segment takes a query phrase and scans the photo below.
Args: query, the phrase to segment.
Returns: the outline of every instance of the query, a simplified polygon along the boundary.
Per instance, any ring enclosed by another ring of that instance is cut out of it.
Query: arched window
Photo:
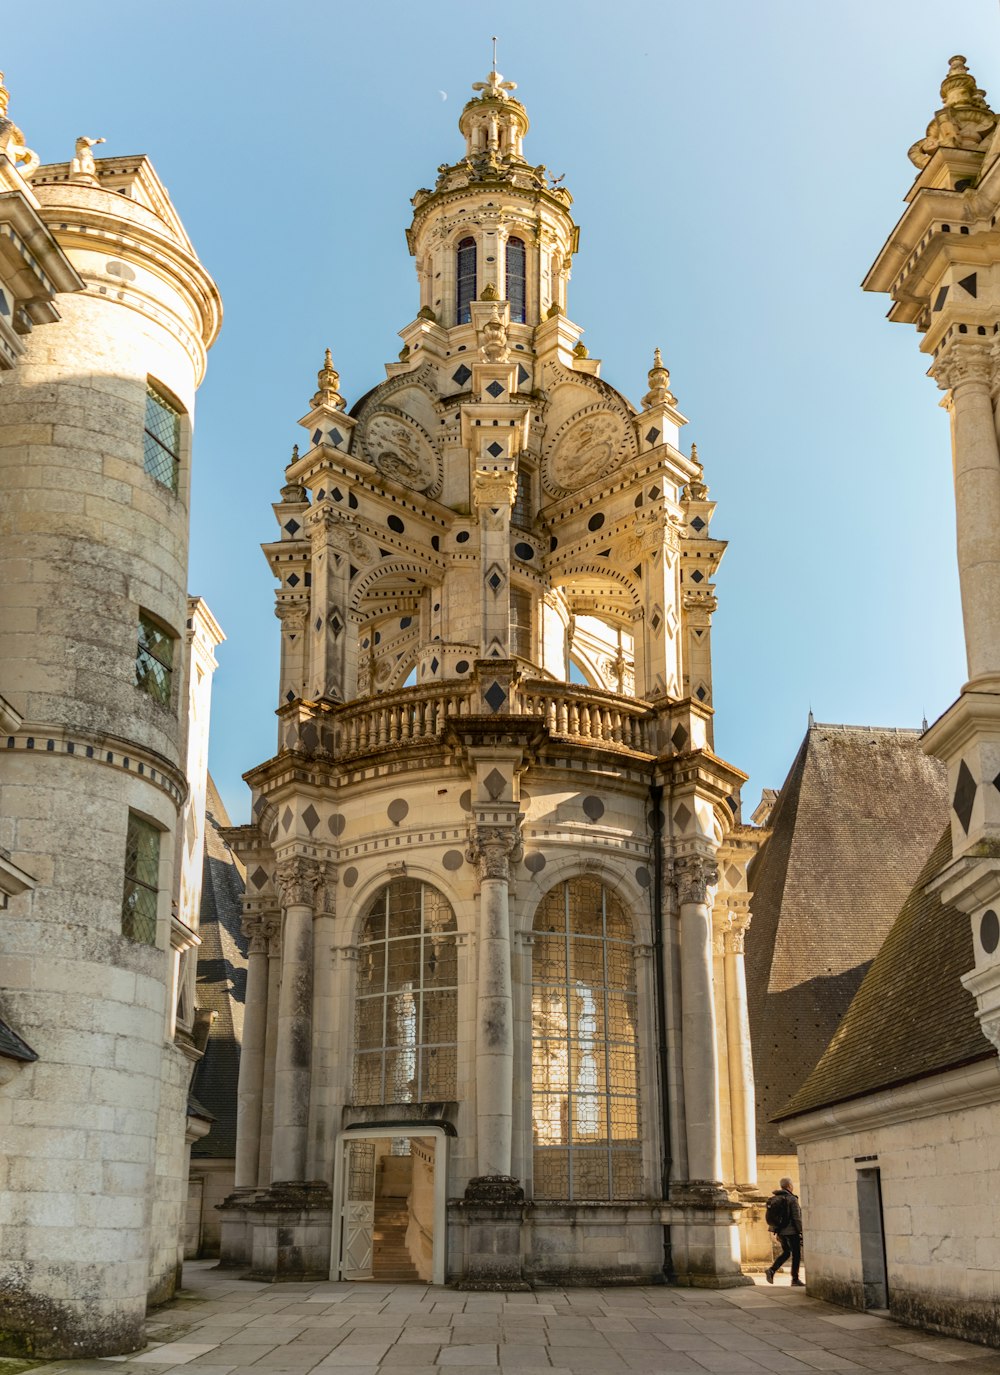
[[[611,890],[595,879],[578,877],[558,885],[545,896],[536,913],[532,949],[532,1097],[534,1199],[613,1201],[641,1197],[642,1189],[635,962],[631,923],[624,906]]]
[[[457,309],[456,320],[458,324],[469,323],[471,318],[470,305],[476,297],[477,271],[477,253],[475,240],[472,236],[461,239],[457,248]]]
[[[509,304],[511,321],[526,322],[526,255],[524,242],[518,237],[508,239],[506,247],[506,294]]]
[[[360,941],[355,1020],[353,1101],[356,1106],[453,1100],[456,1090],[457,1031],[457,955],[454,913],[445,898],[429,885],[410,879],[394,879],[375,896],[364,919]]]

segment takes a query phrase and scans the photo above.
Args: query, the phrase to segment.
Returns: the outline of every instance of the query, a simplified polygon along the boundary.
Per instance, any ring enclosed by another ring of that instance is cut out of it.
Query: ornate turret
[[[940,88],[943,105],[930,120],[925,137],[910,147],[908,157],[919,169],[925,167],[938,147],[984,151],[984,145],[996,127],[998,116],[991,110],[984,93],[968,70],[965,57],[958,55],[950,59],[948,72]]]

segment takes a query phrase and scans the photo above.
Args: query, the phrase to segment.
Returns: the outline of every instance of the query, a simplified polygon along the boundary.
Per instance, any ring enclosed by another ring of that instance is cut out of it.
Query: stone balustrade
[[[476,682],[409,687],[340,705],[297,702],[283,710],[282,747],[347,759],[438,742],[449,729],[476,715],[479,698]],[[537,718],[553,739],[615,751],[653,756],[662,751],[670,727],[667,716],[647,702],[580,686],[539,679],[520,679],[511,685],[506,716]]]

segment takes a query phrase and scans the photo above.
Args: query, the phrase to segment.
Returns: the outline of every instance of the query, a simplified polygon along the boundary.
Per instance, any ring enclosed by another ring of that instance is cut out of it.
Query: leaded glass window
[[[524,323],[526,319],[526,254],[524,242],[519,238],[509,238],[506,247],[506,293],[509,304],[511,321]]]
[[[365,916],[360,942],[355,1019],[353,1102],[357,1105],[445,1101],[455,1097],[457,1060],[457,953],[455,915],[445,898],[429,885],[410,879],[395,879],[378,893]]]
[[[157,908],[160,846],[160,833],[157,828],[134,813],[129,812],[126,841],[125,874],[121,924],[122,934],[131,940],[143,944],[154,945],[156,940]]]
[[[462,239],[457,246],[457,310],[456,319],[458,324],[469,323],[471,319],[470,304],[476,297],[477,273],[477,252],[475,239],[471,236]]]
[[[532,949],[532,1102],[535,1199],[614,1201],[642,1196],[636,979],[630,916],[614,893],[596,879],[580,876],[558,885],[544,898],[536,913]]]
[[[171,698],[171,692],[174,640],[169,631],[151,618],[147,613],[140,611],[139,616],[137,652],[135,663],[135,684],[158,702],[169,705]]]
[[[517,474],[515,499],[511,513],[511,524],[525,530],[530,530],[533,522],[532,484],[531,473],[525,469],[519,466]]]
[[[144,468],[154,479],[174,493],[178,492],[180,457],[180,409],[151,384],[147,383],[144,440]]]
[[[510,592],[511,638],[511,651],[514,655],[528,659],[532,659],[532,596],[528,589],[512,586]]]

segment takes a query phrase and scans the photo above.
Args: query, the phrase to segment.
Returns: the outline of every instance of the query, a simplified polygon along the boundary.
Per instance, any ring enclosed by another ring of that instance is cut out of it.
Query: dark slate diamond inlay
[[[660,616],[656,612],[651,618],[651,624],[654,632],[658,630],[661,622]]]
[[[678,724],[671,736],[671,741],[675,749],[680,750],[685,746],[689,738],[687,730],[682,724]]]
[[[332,498],[337,502],[341,502],[343,498],[343,495],[338,487],[333,487],[331,494]]]
[[[697,568],[691,575],[691,580],[696,583],[700,583],[704,580],[704,576]]]
[[[705,528],[706,522],[699,516],[695,516],[690,523],[692,527],[699,532]]]
[[[311,834],[314,831],[320,819],[319,815],[313,805],[310,803],[303,813],[302,818]]]
[[[318,428],[313,432],[311,437],[314,445],[319,444],[322,439],[322,430]]]
[[[290,535],[294,536],[301,527],[299,523],[293,518],[285,523],[284,528]]]
[[[494,399],[500,396],[505,390],[503,386],[497,380],[493,380],[485,389]]]
[[[484,694],[484,698],[493,713],[497,713],[506,701],[507,695],[502,686],[495,680]]]
[[[295,573],[292,573],[287,580],[288,585],[293,587],[297,586],[300,580],[299,576]]]
[[[295,700],[295,693],[290,689],[285,693],[286,701],[291,702]]]
[[[335,428],[330,431],[330,437],[335,446],[340,446],[343,442],[343,436],[339,429]]]
[[[499,798],[505,789],[507,781],[505,777],[498,769],[494,768],[486,777],[483,781],[486,789],[491,799],[495,801]]]
[[[495,458],[499,457],[504,451],[502,446],[495,441],[486,448],[488,453]]]
[[[471,370],[462,363],[453,375],[453,380],[460,385],[464,385],[472,376]]]
[[[646,439],[650,444],[654,443],[658,438],[660,433],[659,429],[652,426],[646,435]]]
[[[977,792],[977,787],[974,777],[963,759],[958,772],[955,792],[953,800],[953,807],[967,835]]]
[[[704,702],[708,694],[706,688],[703,686],[699,686],[695,694],[700,701]]]
[[[251,876],[251,881],[258,890],[263,887],[267,881],[267,872],[259,865]]]
[[[289,828],[293,819],[293,815],[290,809],[286,806],[285,810],[281,818],[281,829],[287,831]]]
[[[493,572],[487,579],[488,585],[490,586],[494,593],[496,593],[502,585],[503,580],[499,573]]]
[[[430,670],[432,674],[436,674],[439,666],[439,662],[435,655],[432,659],[430,663]]]

